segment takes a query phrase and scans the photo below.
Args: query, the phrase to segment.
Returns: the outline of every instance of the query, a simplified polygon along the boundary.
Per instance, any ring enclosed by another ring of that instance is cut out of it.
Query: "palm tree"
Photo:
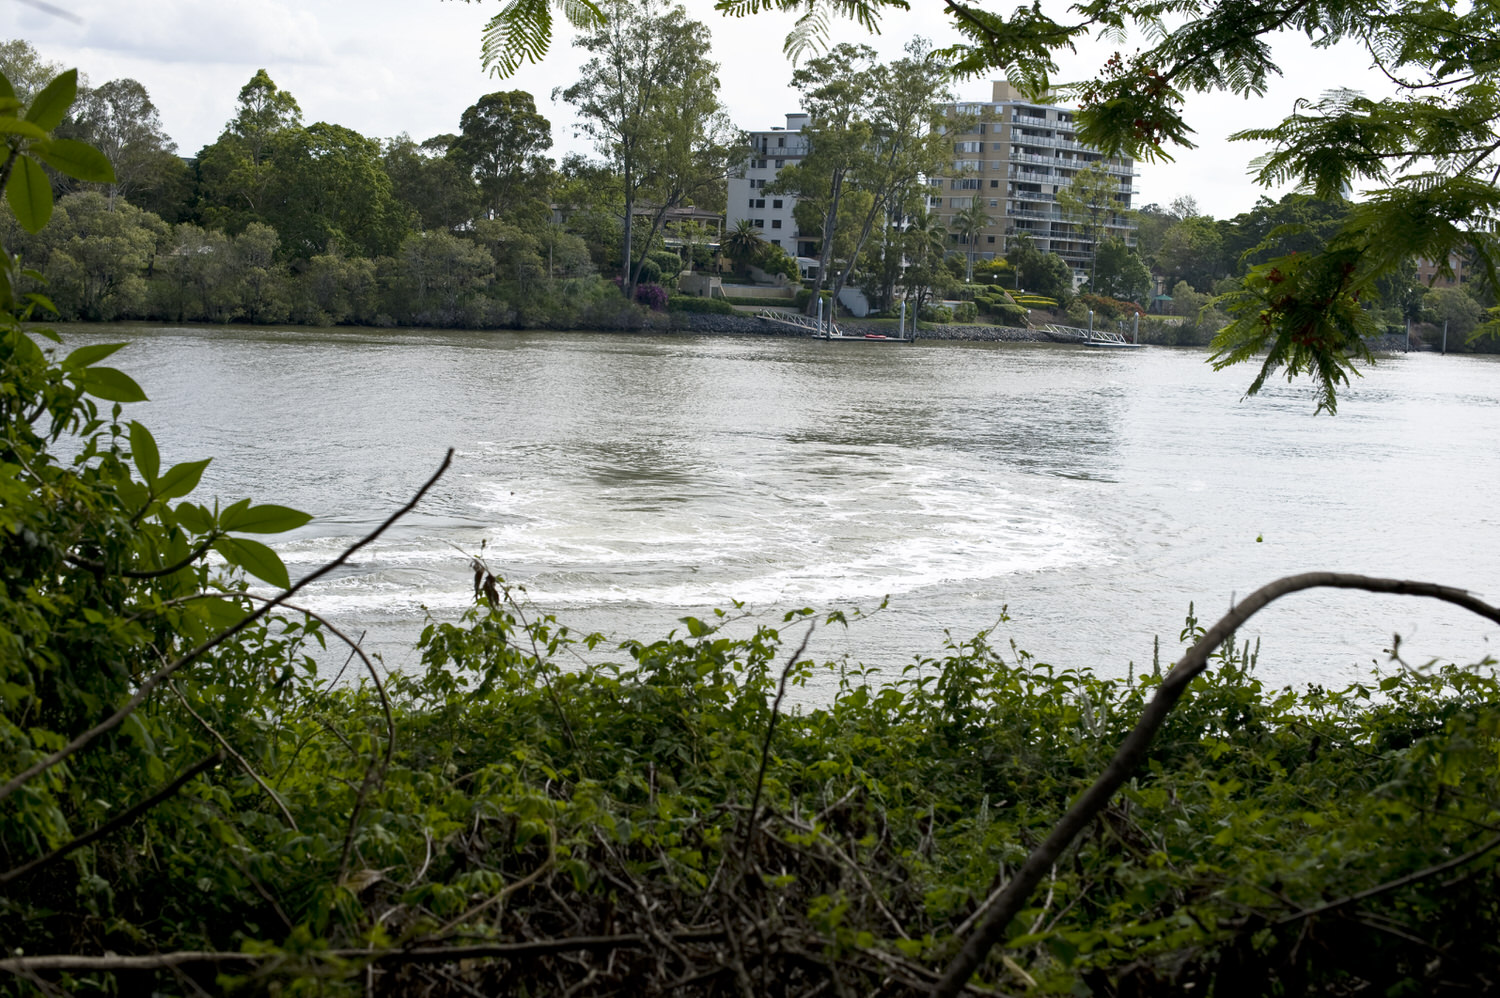
[[[756,258],[767,244],[756,227],[750,219],[739,219],[735,229],[723,239],[722,250],[735,264],[737,268],[742,268],[745,263]]]
[[[920,311],[931,293],[935,279],[934,271],[941,266],[947,251],[948,230],[939,217],[922,208],[912,215],[903,235],[904,248],[908,264],[904,282],[904,296],[911,299],[916,310]]]
[[[966,242],[966,282],[972,282],[977,240],[990,223],[990,219],[979,199],[975,198],[969,207],[961,210],[953,216],[953,225],[955,230]]]

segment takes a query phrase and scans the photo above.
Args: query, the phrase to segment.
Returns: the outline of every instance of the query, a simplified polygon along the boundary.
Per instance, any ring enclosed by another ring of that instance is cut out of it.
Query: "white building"
[[[786,114],[786,126],[750,132],[751,158],[744,163],[737,175],[728,179],[725,234],[735,231],[741,219],[749,219],[767,242],[780,247],[792,256],[815,257],[819,248],[813,240],[800,238],[793,212],[797,199],[790,195],[768,195],[765,191],[784,167],[801,161],[809,153],[808,140],[802,130],[810,121],[806,113]]]

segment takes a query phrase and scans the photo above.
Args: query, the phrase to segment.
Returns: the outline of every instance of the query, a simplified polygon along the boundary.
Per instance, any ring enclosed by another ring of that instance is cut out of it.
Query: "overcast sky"
[[[48,14],[37,0],[0,0],[0,32],[30,41],[45,59],[80,68],[95,83],[130,76],[147,86],[180,153],[190,155],[214,140],[232,115],[239,88],[261,67],[298,100],[307,122],[328,120],[380,139],[406,132],[418,140],[457,129],[461,111],[485,92],[527,89],[553,124],[554,156],[590,149],[573,134],[571,108],[550,98],[553,88],[571,84],[582,60],[565,35],[556,39],[546,61],[504,81],[485,74],[479,60],[482,25],[501,7],[500,0],[133,0],[49,0],[78,19]],[[1191,195],[1208,215],[1227,218],[1248,209],[1264,191],[1250,180],[1247,163],[1262,150],[1224,138],[1237,129],[1274,123],[1290,111],[1294,101],[1342,85],[1381,94],[1383,86],[1362,52],[1319,52],[1296,35],[1279,39],[1275,50],[1286,74],[1264,99],[1249,102],[1224,95],[1193,97],[1186,114],[1200,148],[1178,152],[1175,164],[1142,164],[1137,205]],[[738,127],[757,130],[780,124],[798,102],[788,83],[793,69],[780,54],[790,17],[766,14],[742,20],[721,18],[706,0],[688,0],[688,10],[711,26],[715,42],[713,56],[721,65],[721,95]],[[898,57],[907,40],[918,34],[943,44],[953,40],[939,0],[912,0],[913,12],[887,16],[880,36],[871,38],[850,24],[839,25],[834,40],[869,41],[887,58]],[[1091,75],[1117,45],[1096,45],[1064,62],[1064,81]],[[977,80],[958,86],[959,99],[988,100],[990,84]]]

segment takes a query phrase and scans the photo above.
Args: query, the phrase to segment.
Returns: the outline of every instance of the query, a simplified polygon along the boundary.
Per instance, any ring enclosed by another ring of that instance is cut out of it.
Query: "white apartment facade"
[[[928,209],[951,228],[954,216],[977,201],[989,214],[989,224],[975,239],[976,258],[988,260],[1004,255],[1009,234],[1024,231],[1041,251],[1058,253],[1074,269],[1076,285],[1087,273],[1091,252],[1087,237],[1059,206],[1057,196],[1078,172],[1100,161],[1119,183],[1118,204],[1127,211],[1135,192],[1132,181],[1139,175],[1131,158],[1109,158],[1077,141],[1074,108],[1025,101],[1008,82],[995,81],[990,102],[957,102],[944,107],[957,123],[947,131],[953,142],[953,170],[944,176],[928,178]],[[1134,226],[1122,212],[1107,217],[1101,239],[1118,234],[1134,245]],[[968,245],[958,234],[950,233],[949,243],[954,252],[967,252]]]
[[[726,234],[735,230],[742,219],[749,219],[767,242],[779,246],[792,256],[817,256],[818,247],[810,240],[800,238],[793,212],[797,199],[790,195],[768,195],[765,190],[784,167],[800,162],[809,152],[808,139],[803,130],[810,120],[806,113],[786,114],[786,126],[749,132],[751,155],[735,176],[728,178],[726,214]]]

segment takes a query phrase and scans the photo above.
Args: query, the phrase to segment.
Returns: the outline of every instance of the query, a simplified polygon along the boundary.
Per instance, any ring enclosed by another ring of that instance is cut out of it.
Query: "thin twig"
[[[149,677],[126,703],[103,721],[79,735],[62,748],[23,770],[0,787],[0,801],[4,800],[34,777],[51,769],[119,725],[145,701],[157,687],[179,669],[191,663],[249,626],[311,583],[346,563],[352,555],[378,538],[394,523],[413,509],[450,466],[454,452],[451,447],[439,468],[411,499],[376,528],[344,551],[334,559],[303,578],[273,599],[235,624],[209,639]]]
[[[463,946],[378,950],[348,948],[317,951],[308,955],[321,960],[366,960],[381,964],[428,964],[492,958],[529,958],[551,954],[583,951],[602,952],[620,948],[646,948],[656,943],[649,935],[639,933],[604,936],[579,936],[504,943],[482,943]],[[51,970],[91,972],[150,970],[201,964],[241,964],[256,965],[268,962],[286,962],[286,953],[248,953],[221,951],[178,951],[174,952],[131,956],[81,956],[69,954],[54,954],[0,959],[0,971],[18,974]],[[725,934],[721,928],[674,933],[673,938],[685,942],[705,942],[721,940]]]
[[[1469,852],[1439,864],[1434,865],[1353,894],[1320,905],[1283,916],[1272,924],[1281,925],[1314,917],[1378,895],[1392,891],[1454,868],[1470,863],[1500,846],[1500,836],[1496,836]]]
[[[772,705],[772,711],[763,743],[760,763],[748,816],[750,832],[747,841],[752,837],[755,829],[759,802],[762,795],[765,776],[768,768],[772,740],[780,715],[780,709],[785,693],[789,674],[806,649],[815,627],[815,623],[810,625],[797,649],[790,657],[780,676],[777,693]]]
[[[168,686],[191,716],[218,742],[221,747],[241,768],[255,782],[261,787],[274,802],[287,826],[294,831],[299,830],[296,822],[283,800],[279,796],[264,780],[241,754],[231,746],[227,739],[193,709],[185,696],[175,683],[168,682]]]

